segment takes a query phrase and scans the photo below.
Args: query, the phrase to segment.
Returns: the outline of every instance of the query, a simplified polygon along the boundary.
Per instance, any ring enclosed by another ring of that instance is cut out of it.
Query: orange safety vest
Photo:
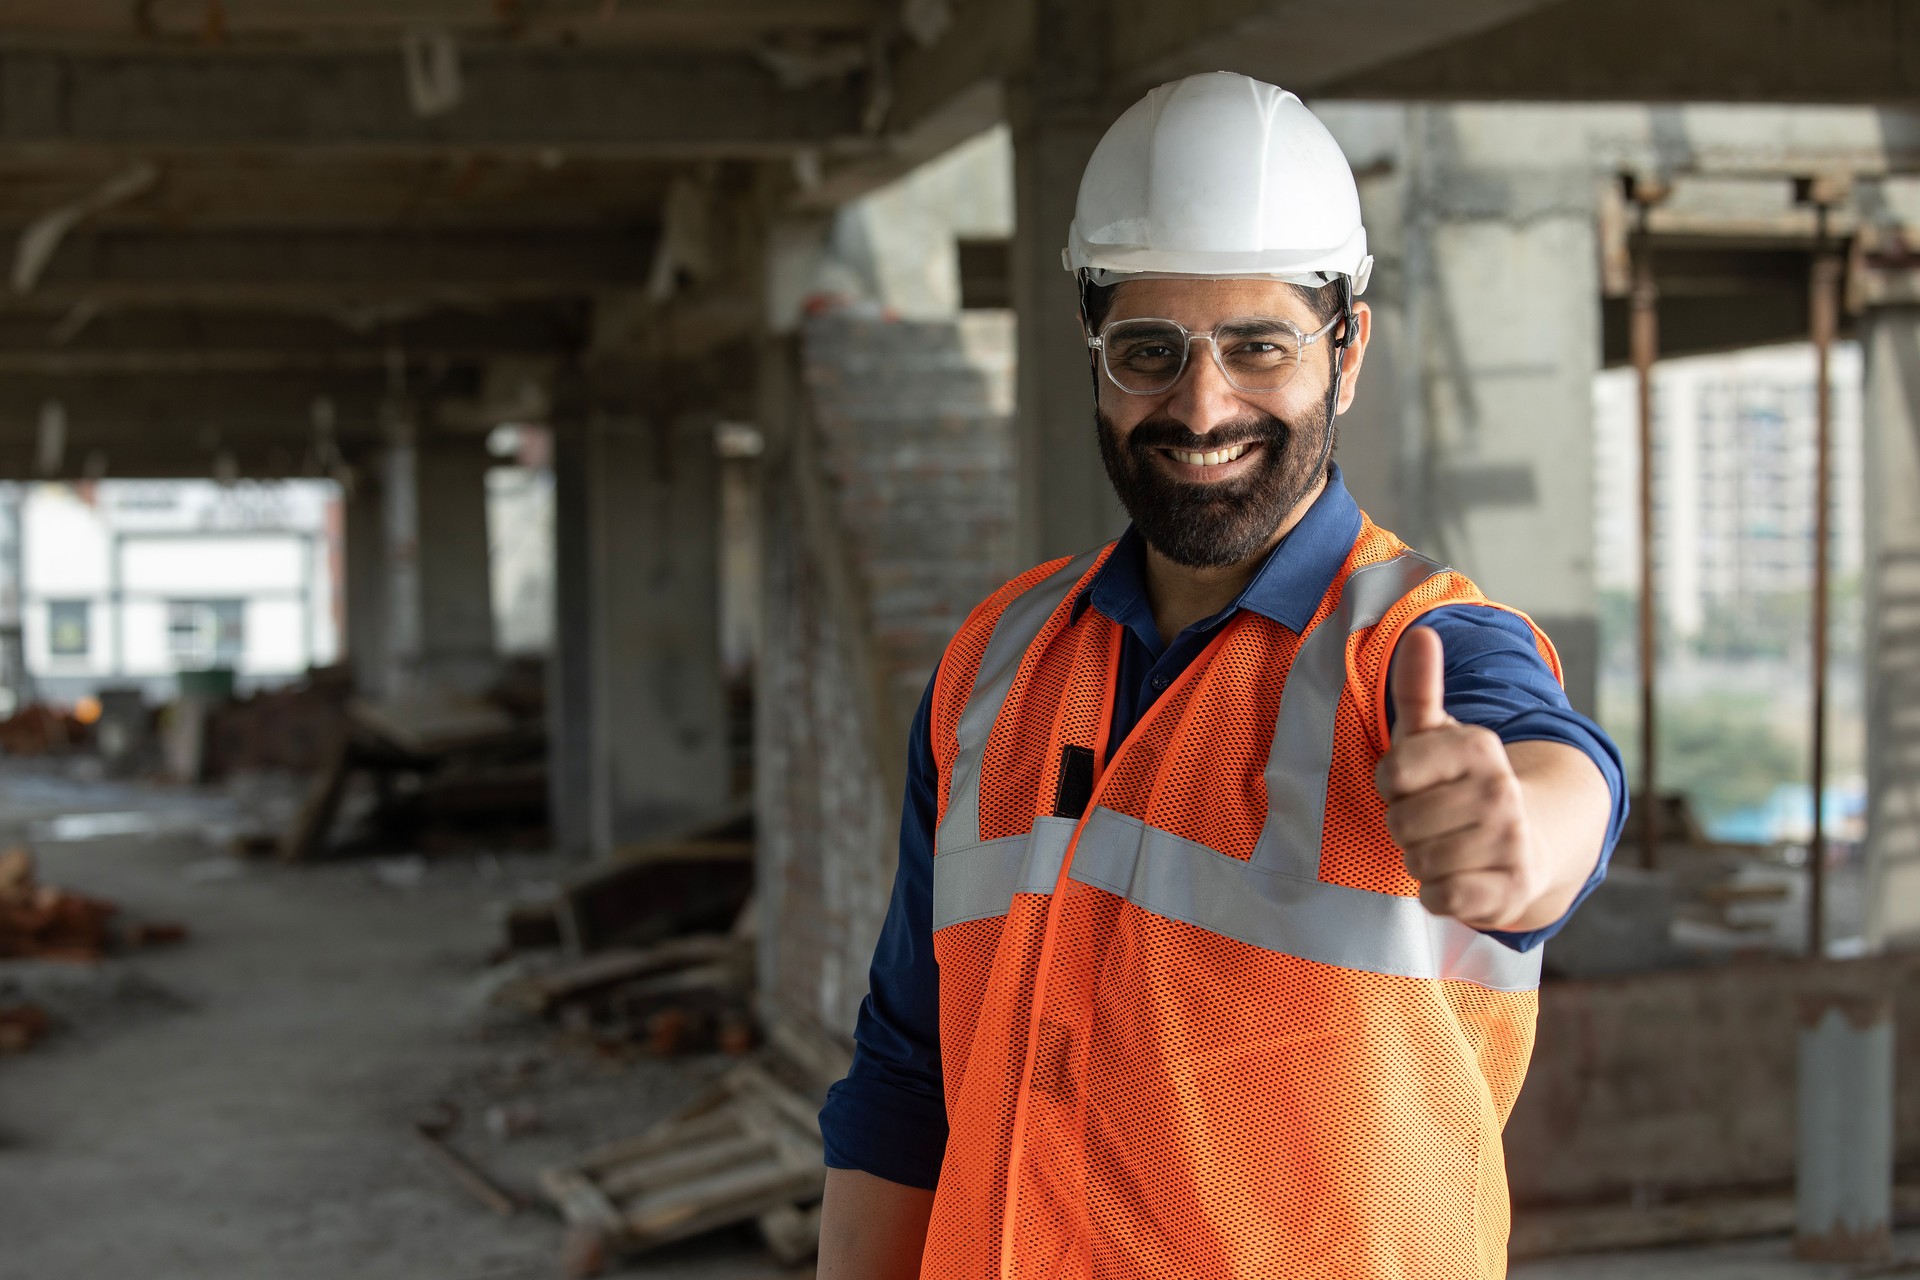
[[[922,1268],[926,1280],[1253,1280],[1432,1280],[1504,1276],[1509,1213],[1500,1135],[1532,1051],[1540,959],[1424,911],[1385,824],[1372,773],[1386,746],[1386,668],[1397,636],[1421,614],[1444,605],[1489,603],[1472,584],[1367,522],[1303,636],[1250,611],[1234,616],[1121,743],[1108,743],[1122,628],[1090,608],[1071,621],[1071,605],[1112,549],[1042,565],[1003,587],[970,615],[935,677],[932,735],[940,782],[932,897],[943,1075],[950,1131]],[[1558,657],[1535,627],[1537,647],[1559,677]]]

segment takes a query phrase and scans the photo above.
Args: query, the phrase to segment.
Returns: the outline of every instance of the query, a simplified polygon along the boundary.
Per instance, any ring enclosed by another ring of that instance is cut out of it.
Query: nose
[[[1243,417],[1247,409],[1237,392],[1226,379],[1215,358],[1211,342],[1197,339],[1190,344],[1188,363],[1180,378],[1168,393],[1166,413],[1198,435],[1205,435],[1220,426]]]

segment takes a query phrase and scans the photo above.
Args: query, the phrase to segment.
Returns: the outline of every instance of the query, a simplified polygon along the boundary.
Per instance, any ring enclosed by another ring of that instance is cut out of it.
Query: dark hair
[[[1294,284],[1288,286],[1302,297],[1319,320],[1324,323],[1339,314],[1342,306],[1342,291],[1337,281],[1315,288]],[[1082,303],[1087,331],[1096,334],[1105,322],[1119,284],[1103,285],[1086,284],[1082,291]]]

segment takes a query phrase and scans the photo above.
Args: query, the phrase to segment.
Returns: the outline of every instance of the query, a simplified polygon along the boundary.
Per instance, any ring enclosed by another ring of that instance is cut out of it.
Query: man
[[[1625,815],[1618,755],[1599,729],[1568,708],[1546,636],[1364,518],[1330,463],[1337,414],[1351,404],[1369,339],[1366,238],[1350,169],[1328,132],[1290,93],[1222,72],[1162,86],[1113,125],[1084,173],[1066,259],[1080,283],[1103,462],[1134,524],[1115,545],[1024,573],[977,608],[947,651],[914,724],[898,877],[857,1030],[858,1057],[821,1114],[830,1168],[821,1242],[822,1277],[1410,1280],[1504,1275],[1508,1215],[1500,1135],[1531,1053],[1540,945],[1598,880]]]

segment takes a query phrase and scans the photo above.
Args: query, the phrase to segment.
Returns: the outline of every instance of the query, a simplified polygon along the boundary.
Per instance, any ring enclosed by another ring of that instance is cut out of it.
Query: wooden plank
[[[784,1057],[798,1067],[823,1091],[846,1076],[852,1064],[852,1048],[850,1042],[843,1042],[809,1020],[783,1017],[772,1022],[768,1029],[768,1041]]]
[[[750,1133],[722,1138],[685,1148],[657,1154],[603,1170],[597,1180],[602,1191],[611,1200],[623,1202],[654,1189],[709,1175],[725,1168],[757,1163],[773,1152],[770,1145],[760,1134]]]
[[[825,1170],[797,1171],[775,1157],[756,1164],[733,1169],[631,1202],[624,1211],[630,1236],[638,1246],[665,1243],[731,1223],[751,1220],[768,1209],[782,1204],[819,1198],[824,1185]]]
[[[783,1120],[817,1143],[821,1138],[816,1105],[775,1080],[765,1069],[753,1062],[741,1063],[727,1074],[726,1083],[737,1097],[756,1099],[771,1107]]]
[[[592,1227],[610,1237],[624,1236],[626,1229],[625,1220],[617,1209],[588,1177],[574,1169],[549,1169],[540,1173],[540,1182],[543,1189],[559,1208],[568,1222]]]
[[[421,1143],[462,1187],[499,1216],[514,1216],[520,1207],[519,1198],[501,1187],[471,1159],[448,1144],[435,1128],[426,1124],[417,1123],[412,1127],[416,1137]]]
[[[715,1110],[702,1115],[657,1125],[638,1136],[605,1144],[587,1152],[564,1167],[588,1174],[593,1174],[657,1154],[688,1143],[740,1135],[743,1131],[738,1116],[722,1110]]]
[[[504,984],[494,999],[503,1006],[543,1015],[568,1000],[582,998],[627,981],[643,978],[680,966],[706,964],[735,957],[741,950],[741,943],[724,935],[694,935],[666,940],[644,948],[609,951]]]
[[[353,748],[349,735],[342,733],[328,750],[321,771],[315,775],[301,809],[282,841],[279,854],[285,861],[300,861],[308,859],[323,851],[338,812],[353,765]]]
[[[660,939],[690,932],[723,933],[735,927],[742,903],[751,895],[754,870],[752,841],[732,840],[665,841],[632,847],[566,881],[557,897],[556,910],[568,948],[582,954],[620,946],[646,945]]]

